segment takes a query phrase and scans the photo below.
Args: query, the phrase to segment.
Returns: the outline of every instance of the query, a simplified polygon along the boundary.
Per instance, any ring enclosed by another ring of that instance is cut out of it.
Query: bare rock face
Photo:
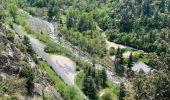
[[[15,41],[15,32],[10,29],[6,27],[1,23],[0,24],[0,77],[4,78],[8,78],[14,76],[18,76],[19,73],[22,66],[21,66],[19,62],[21,61],[25,61],[29,63],[30,63],[30,65],[34,74],[35,74],[34,83],[33,95],[33,97],[24,96],[27,94],[20,94],[23,95],[23,99],[28,97],[35,100],[34,96],[35,97],[43,96],[44,94],[45,93],[49,95],[53,100],[63,100],[61,96],[55,89],[53,86],[53,82],[50,78],[47,73],[39,69],[33,61],[31,57],[26,53],[21,52],[16,46]]]

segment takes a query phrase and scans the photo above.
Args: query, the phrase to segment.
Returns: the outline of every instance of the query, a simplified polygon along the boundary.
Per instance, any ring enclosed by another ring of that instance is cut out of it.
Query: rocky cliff
[[[62,98],[58,92],[57,92],[53,86],[53,82],[50,78],[45,72],[38,68],[36,64],[34,62],[31,57],[26,51],[22,51],[22,48],[24,48],[24,46],[18,46],[18,42],[20,42],[19,38],[18,37],[13,30],[5,26],[1,23],[0,24],[0,99],[11,98],[18,98],[19,100],[28,99],[34,99],[34,100],[46,98],[50,98],[53,100],[62,100]],[[23,66],[21,63],[24,62],[29,66],[31,70],[34,75],[33,83],[34,87],[32,90],[32,95],[28,94],[26,86],[27,85],[27,77],[20,77],[20,73]]]

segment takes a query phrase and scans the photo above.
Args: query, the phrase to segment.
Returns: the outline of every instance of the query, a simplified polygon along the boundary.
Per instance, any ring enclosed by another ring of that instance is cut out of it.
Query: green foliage
[[[133,54],[131,53],[128,60],[128,66],[127,66],[131,71],[131,69],[133,66]]]
[[[125,88],[123,84],[121,84],[120,87],[119,96],[119,100],[125,100],[126,92],[125,93]]]
[[[112,97],[111,93],[106,92],[101,98],[101,100],[113,100]]]
[[[143,6],[143,10],[144,8],[143,12],[144,16],[147,15],[145,16],[150,16],[151,12],[150,1],[149,0],[145,0]]]
[[[71,86],[71,87],[66,85],[64,81],[63,80],[62,81],[60,77],[56,75],[55,71],[46,63],[48,62],[43,61],[39,61],[39,65],[42,69],[46,71],[50,77],[54,82],[54,86],[57,91],[61,94],[64,99],[69,100],[83,100],[83,99],[79,91],[76,87]]]
[[[83,85],[83,91],[85,94],[86,95],[91,99],[93,100],[97,99],[97,95],[96,92],[97,92],[95,83],[94,82],[94,81],[91,76],[84,77],[84,78],[83,82],[84,80]]]
[[[168,2],[168,7],[167,8],[169,14],[170,12],[170,0]]]
[[[21,69],[19,75],[21,77],[26,79],[26,86],[28,93],[30,93],[31,94],[33,90],[34,86],[34,83],[33,83],[35,75],[34,74],[31,68],[31,66],[27,65],[29,64],[25,62],[21,62]]]
[[[0,43],[0,54],[4,49],[4,44],[2,43]]]
[[[122,1],[124,2],[116,1],[112,2],[112,4],[108,4],[107,8],[110,8],[106,14],[105,12],[105,16],[109,16],[111,21],[113,21],[111,26],[106,30],[106,34],[110,41],[111,41],[125,45],[127,45],[137,49],[141,49],[148,52],[153,52],[158,51],[157,54],[160,55],[160,52],[166,52],[167,50],[168,49],[158,47],[163,43],[159,41],[164,41],[165,39],[166,38],[161,38],[160,36],[163,32],[168,33],[167,30],[164,28],[170,28],[169,24],[164,24],[169,20],[168,16],[168,4],[169,0],[156,0],[152,2],[149,0],[137,0],[133,1],[129,0],[130,1]],[[162,47],[167,46],[166,42]],[[97,21],[100,26],[101,21]],[[162,31],[165,30],[166,30],[166,31]]]
[[[25,20],[29,18],[29,15],[25,12],[21,10],[18,10],[17,13],[15,20],[15,23],[19,25],[25,26],[26,24]]]
[[[122,49],[118,48],[115,56],[116,57],[115,60],[114,64],[115,66],[115,73],[120,76],[123,76],[124,74],[124,70],[125,70],[123,65],[124,63],[124,59],[122,53],[123,53]]]
[[[49,6],[48,13],[49,14],[47,14],[49,18],[51,18],[55,20],[58,18],[59,18],[60,14],[59,8],[56,6],[51,6],[50,8]]]
[[[67,20],[66,25],[67,23],[67,28],[69,29],[73,27],[74,27],[74,19],[70,17],[68,17]]]
[[[21,52],[26,52],[26,48],[27,48],[23,43],[18,40],[17,42],[16,40],[16,44],[18,48],[19,48]]]
[[[109,51],[109,54],[112,55],[110,56],[115,55],[115,50],[116,52],[115,48],[111,47]]]
[[[23,44],[27,47],[26,49],[27,53],[31,56],[36,64],[38,64],[38,60],[37,60],[35,51],[33,49],[27,36],[24,35],[23,42],[22,40]]]
[[[12,17],[15,19],[17,14],[18,7],[14,4],[9,4],[8,7],[7,7]]]
[[[83,85],[83,81],[85,74],[82,70],[81,72],[79,72],[76,76],[76,80],[75,81],[77,86],[81,89],[83,88],[82,85]]]
[[[170,65],[169,62],[169,55],[168,53],[164,55],[163,55],[160,57],[156,56],[153,54],[151,55],[150,53],[150,58],[152,58],[150,62],[151,67],[155,68],[156,70],[152,73],[147,74],[147,75],[141,71],[138,73],[136,73],[133,79],[133,84],[135,88],[136,95],[136,99],[167,99],[169,98],[170,88],[169,90],[170,78],[170,71],[168,66]],[[155,95],[156,94],[158,95]]]
[[[69,51],[60,45],[55,44],[53,43],[49,43],[44,49],[45,52],[50,53],[56,53],[61,54],[65,55],[63,54],[67,55],[68,54],[69,56],[68,52],[69,54]]]
[[[0,7],[0,12],[1,10],[0,17],[0,21],[2,21],[4,19],[5,15],[5,10],[3,6],[1,4]]]
[[[0,98],[1,100],[4,96],[6,94],[12,97],[13,96],[16,94],[20,94],[19,93],[21,94],[26,92],[26,88],[25,87],[26,83],[25,83],[24,79],[19,79],[21,78],[17,77],[12,76],[12,77],[6,79],[2,79],[2,77],[0,77]]]
[[[101,82],[100,83],[102,87],[106,87],[107,83],[106,85],[107,79],[107,74],[105,69],[102,69],[102,71],[100,73]]]
[[[8,32],[6,35],[8,40],[12,42],[14,42],[15,35],[11,32]]]

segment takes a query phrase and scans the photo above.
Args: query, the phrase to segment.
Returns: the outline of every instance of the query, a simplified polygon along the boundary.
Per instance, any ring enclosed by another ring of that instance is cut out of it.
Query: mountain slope
[[[0,24],[0,82],[0,99],[11,98],[20,98],[18,99],[30,98],[34,99],[39,98],[49,98],[53,99],[62,100],[62,98],[59,93],[55,90],[53,86],[53,82],[47,74],[38,68],[34,62],[31,57],[23,48],[27,48],[22,44],[15,33],[10,29],[6,27],[1,23]],[[31,75],[27,77],[26,78],[27,75]],[[16,48],[19,47],[20,49]],[[32,88],[31,86],[32,84]]]

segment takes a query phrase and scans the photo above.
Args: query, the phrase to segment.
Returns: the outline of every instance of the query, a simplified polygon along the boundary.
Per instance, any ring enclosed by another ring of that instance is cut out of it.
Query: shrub
[[[0,54],[4,48],[4,44],[0,43]]]
[[[113,47],[111,47],[109,51],[109,54],[112,55],[110,56],[115,55],[115,48]]]
[[[26,52],[26,47],[23,43],[18,40],[16,43],[17,47],[19,48],[21,52]]]
[[[19,78],[20,77],[16,77],[12,76],[12,77],[6,79],[2,79],[0,76],[0,100],[5,100],[3,99],[2,99],[5,94],[10,95],[8,96],[12,96],[16,94],[17,93],[25,93],[26,92],[25,89],[26,91],[25,84],[24,80]]]
[[[33,84],[34,77],[35,77],[33,72],[32,71],[31,67],[25,62],[21,62],[21,65],[22,67],[20,71],[19,76],[26,79],[26,86],[28,93],[32,94],[31,93],[34,87],[34,82]]]

